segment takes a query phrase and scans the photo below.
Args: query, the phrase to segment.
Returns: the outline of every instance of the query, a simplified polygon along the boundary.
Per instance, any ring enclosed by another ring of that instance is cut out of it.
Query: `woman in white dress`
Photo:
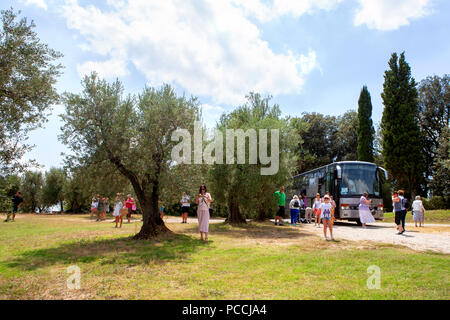
[[[375,220],[370,210],[369,206],[372,202],[372,200],[368,200],[368,194],[369,193],[365,192],[360,199],[359,212],[360,220],[362,224],[363,228],[366,228],[366,224],[369,223],[373,223],[376,221]]]

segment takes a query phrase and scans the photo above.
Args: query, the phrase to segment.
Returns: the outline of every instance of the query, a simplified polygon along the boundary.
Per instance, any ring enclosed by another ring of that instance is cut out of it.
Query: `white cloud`
[[[63,14],[66,18],[68,27],[78,31],[86,43],[82,46],[93,53],[104,56],[106,61],[88,61],[78,66],[79,73],[83,74],[95,69],[102,74],[109,77],[127,75],[127,65],[132,65],[146,76],[150,85],[159,85],[163,83],[174,83],[184,88],[194,95],[211,97],[214,103],[241,103],[249,91],[264,93],[278,94],[299,92],[304,82],[304,77],[317,67],[316,55],[313,49],[304,54],[290,52],[276,53],[271,49],[268,42],[262,40],[258,27],[248,19],[244,9],[224,0],[189,1],[183,0],[151,0],[107,1],[108,8],[103,10],[93,5],[84,7],[75,0],[68,0],[63,8]]]
[[[356,11],[355,20],[355,25],[358,26],[365,24],[371,29],[376,29],[385,31],[398,29],[399,27],[409,25],[411,20],[420,18],[425,16],[431,14],[431,0],[398,0],[394,1],[390,0],[358,0],[360,4],[360,8]]]
[[[285,15],[289,15],[295,17],[299,17],[305,14],[311,14],[318,10],[332,10],[340,3],[345,0],[274,0],[269,3],[267,2],[264,3],[260,0],[232,0],[233,3],[238,6],[243,8],[246,14],[254,17],[263,22],[271,20]]]
[[[25,3],[25,5],[29,6],[30,5],[34,5],[44,9],[45,10],[47,10],[47,5],[45,1],[46,0],[26,0]]]

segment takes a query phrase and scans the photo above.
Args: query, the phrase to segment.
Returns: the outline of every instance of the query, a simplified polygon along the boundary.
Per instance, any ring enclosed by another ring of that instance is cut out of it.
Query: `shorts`
[[[320,212],[321,214],[320,209],[314,209],[314,213],[316,217],[320,217]]]
[[[285,216],[285,206],[279,206],[279,208],[277,212],[277,216],[281,217],[282,218],[286,217]]]
[[[190,207],[184,206],[182,206],[181,211],[183,213],[188,213]]]
[[[324,216],[323,215],[322,220],[331,221],[331,216]]]
[[[14,206],[13,207],[13,211],[11,212],[16,213],[18,212],[18,207]]]

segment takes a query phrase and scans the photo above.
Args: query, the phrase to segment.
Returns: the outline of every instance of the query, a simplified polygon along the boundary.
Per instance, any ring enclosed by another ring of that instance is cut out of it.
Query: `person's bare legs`
[[[123,221],[123,216],[120,216],[120,229],[122,227]]]
[[[119,216],[116,216],[115,219],[115,224],[116,222],[115,227],[116,228],[118,228]]]
[[[208,233],[205,232],[205,240],[207,243],[208,239]]]
[[[203,236],[203,232],[200,232],[201,238],[201,240],[204,240]]]
[[[323,228],[324,238],[327,239],[327,225],[326,221],[323,221]],[[319,226],[320,228],[320,225]]]
[[[12,220],[14,223],[15,219],[16,214],[14,212],[12,215]]]
[[[331,220],[329,222],[328,220],[328,225],[329,227],[331,240],[334,240],[333,233],[333,224]]]

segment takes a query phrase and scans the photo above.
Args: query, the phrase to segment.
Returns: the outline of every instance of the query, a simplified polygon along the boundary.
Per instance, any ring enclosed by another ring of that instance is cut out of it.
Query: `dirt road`
[[[333,230],[335,239],[344,239],[356,241],[371,241],[406,246],[412,249],[420,251],[425,251],[429,250],[443,253],[450,254],[450,225],[434,225],[428,224],[425,228],[432,228],[438,226],[448,230],[438,233],[424,233],[413,230],[412,225],[406,225],[406,232],[402,235],[398,235],[395,227],[390,224],[384,223],[376,223],[367,227],[367,229],[351,224],[339,223],[334,226]],[[319,236],[323,237],[323,228],[314,227],[314,224],[302,224],[300,228],[303,228]]]

